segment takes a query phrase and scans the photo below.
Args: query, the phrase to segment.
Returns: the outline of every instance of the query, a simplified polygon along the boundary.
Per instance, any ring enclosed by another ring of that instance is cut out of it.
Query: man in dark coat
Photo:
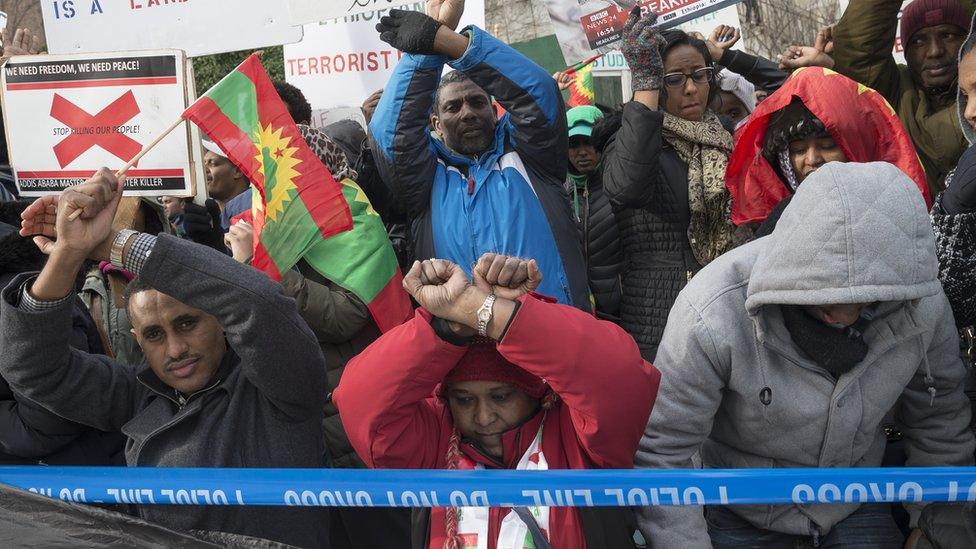
[[[298,314],[294,301],[284,296],[280,286],[258,272],[214,250],[174,237],[111,229],[121,196],[121,183],[104,167],[90,181],[37,201],[25,210],[21,231],[50,256],[39,275],[19,275],[0,293],[0,371],[14,390],[63,417],[106,431],[121,430],[127,435],[125,454],[129,466],[170,467],[321,467],[324,463],[321,425],[326,388],[324,359],[315,337]],[[68,335],[75,279],[86,259],[110,262],[138,276],[127,288],[127,304],[136,338],[146,358],[143,365],[131,366],[69,348]],[[266,538],[303,547],[328,547],[328,515],[324,510],[283,507],[209,506],[189,507],[152,505],[139,508],[145,519],[179,530],[213,530]],[[56,222],[45,212],[56,209]],[[68,219],[78,209],[81,217]]]

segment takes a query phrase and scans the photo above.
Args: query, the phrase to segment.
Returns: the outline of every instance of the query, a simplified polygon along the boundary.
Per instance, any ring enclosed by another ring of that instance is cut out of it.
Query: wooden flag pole
[[[183,123],[184,119],[181,117],[175,121],[151,142],[144,146],[138,154],[130,160],[120,169],[115,174],[116,178],[120,178],[146,154],[160,142],[170,133]],[[83,210],[79,209],[71,213],[68,218],[71,221],[77,219],[81,214]]]

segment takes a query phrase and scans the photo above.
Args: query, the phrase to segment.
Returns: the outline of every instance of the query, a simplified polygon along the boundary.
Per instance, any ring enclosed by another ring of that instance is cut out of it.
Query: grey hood
[[[758,257],[748,284],[746,307],[751,315],[768,304],[810,305],[909,301],[937,294],[940,290],[934,237],[924,201],[915,183],[894,165],[882,162],[864,163],[846,163],[832,162],[818,169],[799,188]]]
[[[966,120],[964,114],[968,100],[961,90],[957,90],[957,106],[961,129],[970,146],[976,141],[976,132]],[[976,46],[976,14],[974,14],[969,33],[959,52],[959,61]]]

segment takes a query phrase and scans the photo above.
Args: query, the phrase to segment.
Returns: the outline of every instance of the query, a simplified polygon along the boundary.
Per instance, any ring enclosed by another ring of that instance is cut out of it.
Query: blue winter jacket
[[[591,310],[578,227],[574,220],[564,183],[567,171],[567,131],[564,104],[553,78],[540,66],[477,27],[467,27],[470,44],[462,58],[452,61],[443,56],[403,55],[377,107],[370,124],[370,138],[377,167],[399,206],[411,217],[416,257],[452,259],[468,272],[483,253],[492,252],[537,259],[544,277],[539,291],[564,303]],[[445,63],[464,73],[508,111],[497,123],[494,146],[476,159],[456,154],[429,133],[429,117]]]

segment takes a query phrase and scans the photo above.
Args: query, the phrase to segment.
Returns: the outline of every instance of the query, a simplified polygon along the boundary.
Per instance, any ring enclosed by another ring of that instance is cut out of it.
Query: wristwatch
[[[493,316],[493,305],[496,298],[495,294],[492,293],[488,295],[483,304],[477,311],[478,329],[478,334],[483,337],[487,337],[487,328]]]
[[[123,266],[123,254],[125,246],[131,237],[138,234],[138,231],[127,229],[122,229],[117,233],[112,245],[110,253],[110,261],[112,265],[122,268]]]

